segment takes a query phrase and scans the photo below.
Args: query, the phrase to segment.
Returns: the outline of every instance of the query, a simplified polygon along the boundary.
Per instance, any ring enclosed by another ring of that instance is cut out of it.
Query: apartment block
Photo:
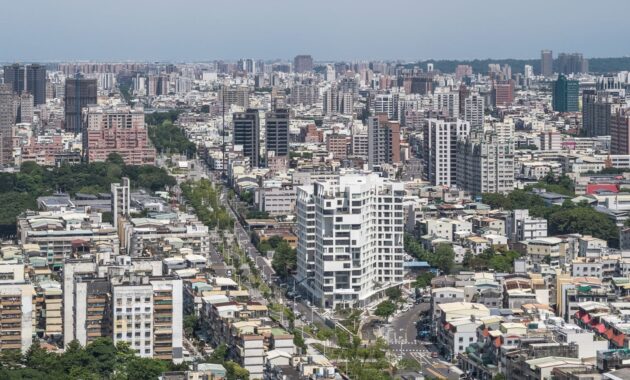
[[[112,279],[112,315],[113,327],[112,334],[115,343],[122,341],[126,342],[142,357],[150,357],[178,362],[183,358],[183,297],[182,280],[168,277],[155,277],[130,275]]]
[[[454,186],[457,182],[457,146],[458,140],[465,138],[470,134],[470,123],[463,120],[448,118],[431,119],[426,120],[423,131],[425,160],[425,178],[434,185]]]
[[[368,119],[368,161],[370,169],[378,168],[385,164],[397,164],[401,162],[400,149],[400,127],[399,123],[389,121],[386,114],[381,114]]]
[[[491,193],[508,193],[514,189],[514,149],[512,140],[502,141],[496,133],[489,131],[481,131],[473,130],[468,137],[457,142],[457,187],[474,194]]]
[[[402,201],[404,190],[402,183],[392,182],[373,174],[340,176],[334,181],[320,182],[298,188],[297,208],[298,212],[298,277],[315,303],[327,308],[344,307],[360,307],[378,299],[387,288],[399,285],[403,278],[403,225],[404,221]]]
[[[144,111],[140,108],[133,108],[126,106],[106,107],[90,106],[84,111],[85,127],[83,139],[83,154],[89,162],[96,162],[105,161],[111,153],[118,153],[123,159],[127,165],[138,165],[155,164],[156,151],[149,141],[147,128],[144,119]]]

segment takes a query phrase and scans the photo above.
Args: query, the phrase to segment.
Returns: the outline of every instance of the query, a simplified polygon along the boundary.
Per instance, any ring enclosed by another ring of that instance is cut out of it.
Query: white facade
[[[172,358],[176,363],[183,358],[183,292],[181,279],[161,278],[151,278],[145,277],[122,282],[112,286],[112,306],[113,338],[115,344],[120,341],[124,341],[142,357]]]
[[[444,116],[456,118],[459,117],[459,92],[447,87],[437,87],[433,95],[433,110],[440,112],[443,112]]]
[[[483,127],[484,119],[484,97],[477,93],[473,93],[464,99],[464,120],[469,122],[471,126],[471,129],[479,128]]]
[[[457,155],[457,187],[475,194],[490,193],[510,193],[514,188],[514,149],[512,140],[502,141],[496,133],[488,131],[473,130],[468,138],[458,140]]]
[[[267,212],[272,216],[290,215],[294,213],[295,209],[296,196],[296,192],[295,188],[291,187],[270,186],[268,187],[260,188],[256,190],[258,210]]]
[[[317,182],[312,186],[298,187],[297,213],[298,249],[298,281],[303,281],[303,285],[312,297],[315,303],[327,308],[334,308],[338,306],[363,306],[381,297],[384,289],[401,284],[403,280],[403,203],[404,187],[402,183],[392,182],[374,174],[341,176],[335,181]]]
[[[462,120],[454,119],[428,119],[424,128],[424,143],[425,153],[428,153],[428,158],[425,164],[426,178],[434,185],[440,185],[451,186],[456,184],[457,170],[456,158],[457,154],[457,141],[466,137],[470,134],[470,123]]]
[[[545,237],[548,237],[547,228],[547,220],[542,218],[534,218],[529,216],[529,210],[525,209],[513,210],[507,221],[506,227],[508,236],[514,241],[520,241]]]

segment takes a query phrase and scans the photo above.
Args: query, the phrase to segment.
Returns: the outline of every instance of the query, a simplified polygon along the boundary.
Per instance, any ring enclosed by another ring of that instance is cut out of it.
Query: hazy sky
[[[588,57],[630,56],[629,32],[627,18],[630,14],[630,1],[626,0],[371,0],[19,0],[4,0],[0,10],[0,61],[101,60],[161,60],[182,61],[251,58],[290,58],[299,53],[312,54],[315,60],[356,59],[406,59],[531,58],[539,56],[540,49],[549,48],[556,52],[582,52]]]

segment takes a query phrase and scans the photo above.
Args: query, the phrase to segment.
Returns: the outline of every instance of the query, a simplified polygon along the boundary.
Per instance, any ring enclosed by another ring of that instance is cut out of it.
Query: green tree
[[[249,380],[249,372],[245,369],[236,363],[232,361],[226,361],[224,365],[226,369],[226,376],[227,380]]]
[[[416,288],[424,288],[430,285],[432,279],[436,276],[431,272],[425,272],[417,276],[415,281],[413,285]]]
[[[451,245],[447,244],[440,244],[435,248],[435,252],[430,256],[429,262],[433,267],[437,268],[446,274],[449,274],[453,268],[455,255],[454,251]]]
[[[295,331],[294,332],[294,337],[293,341],[296,347],[300,348],[303,351],[301,352],[306,352],[307,348],[306,344],[301,334]]]
[[[189,314],[184,317],[183,325],[185,333],[189,336],[193,335],[194,331],[198,328],[199,319],[196,315],[192,314]]]
[[[396,302],[396,301],[400,300],[402,296],[402,292],[400,288],[398,287],[391,287],[393,288],[388,288],[385,292],[387,297],[391,300]]]
[[[288,278],[293,271],[296,267],[297,254],[295,249],[291,248],[288,242],[283,239],[275,248],[275,252],[272,259],[272,266],[277,275],[283,278]]]
[[[563,208],[551,214],[548,221],[549,227],[549,233],[552,235],[574,233],[589,235],[605,240],[613,247],[618,247],[618,228],[605,214],[601,213],[590,207],[585,207],[577,205],[579,207]]]
[[[384,318],[386,322],[392,314],[393,315],[396,310],[396,305],[391,301],[387,300],[378,304],[374,312],[375,315]]]
[[[148,358],[144,358],[134,357],[127,365],[127,376],[129,379],[140,380],[155,380],[164,372],[168,370],[168,367],[165,362]]]

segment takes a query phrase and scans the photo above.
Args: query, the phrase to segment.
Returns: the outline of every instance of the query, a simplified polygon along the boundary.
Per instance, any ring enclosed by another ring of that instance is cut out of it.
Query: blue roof
[[[403,263],[403,267],[408,268],[430,268],[431,266],[425,261],[409,261]]]

